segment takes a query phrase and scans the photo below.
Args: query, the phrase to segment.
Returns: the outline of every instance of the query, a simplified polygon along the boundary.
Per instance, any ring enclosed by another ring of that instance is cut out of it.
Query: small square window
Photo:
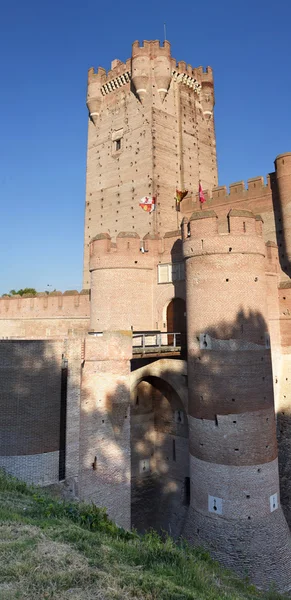
[[[117,151],[121,149],[121,138],[116,140],[115,141],[115,150]]]

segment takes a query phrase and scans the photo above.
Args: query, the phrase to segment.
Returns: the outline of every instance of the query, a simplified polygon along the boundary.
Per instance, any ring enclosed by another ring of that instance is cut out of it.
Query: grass
[[[120,529],[108,519],[104,510],[92,506],[55,500],[40,489],[30,487],[0,471],[0,600],[26,600],[54,599],[63,600],[110,600],[124,599],[161,600],[277,600],[285,598],[274,591],[261,593],[244,581],[237,579],[233,574],[222,569],[217,563],[213,562],[205,551],[191,548],[185,544],[176,544],[169,538],[161,539],[154,531],[142,536]]]

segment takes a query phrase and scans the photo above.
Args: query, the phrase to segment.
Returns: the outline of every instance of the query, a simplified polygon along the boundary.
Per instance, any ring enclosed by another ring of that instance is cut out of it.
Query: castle
[[[124,528],[136,527],[141,533],[151,526],[208,548],[213,556],[264,588],[275,582],[279,590],[290,590],[291,527],[291,440],[290,433],[291,395],[289,369],[291,358],[291,152],[277,156],[274,173],[260,177],[218,188],[214,119],[213,70],[193,67],[171,57],[169,42],[147,41],[132,44],[132,57],[124,63],[114,60],[110,71],[89,69],[87,105],[89,110],[83,291],[54,292],[30,297],[0,298],[0,344],[1,412],[0,466],[24,480],[52,488],[68,497],[77,497],[106,507],[111,518]],[[206,202],[199,202],[199,183],[205,192]]]

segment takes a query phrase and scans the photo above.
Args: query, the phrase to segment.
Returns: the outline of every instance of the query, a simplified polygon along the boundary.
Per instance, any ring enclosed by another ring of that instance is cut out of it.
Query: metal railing
[[[132,334],[132,338],[133,354],[140,354],[151,353],[156,354],[160,353],[173,352],[184,353],[186,349],[186,333],[176,332],[145,331],[134,331]],[[103,332],[89,331],[90,336],[103,337]]]
[[[133,332],[133,352],[137,352],[140,351],[145,352],[156,351],[162,351],[181,350],[182,345],[185,345],[186,339],[186,334],[179,332]]]

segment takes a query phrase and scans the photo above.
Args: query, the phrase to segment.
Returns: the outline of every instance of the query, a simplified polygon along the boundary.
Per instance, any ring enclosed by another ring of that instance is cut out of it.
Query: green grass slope
[[[223,569],[203,551],[176,544],[169,538],[163,540],[153,533],[143,536],[121,530],[108,520],[104,510],[88,505],[58,501],[38,489],[30,487],[15,479],[6,476],[0,470],[0,600],[17,599],[99,600],[132,599],[155,600],[244,600],[267,599],[272,600],[284,598],[273,591],[263,594]]]

